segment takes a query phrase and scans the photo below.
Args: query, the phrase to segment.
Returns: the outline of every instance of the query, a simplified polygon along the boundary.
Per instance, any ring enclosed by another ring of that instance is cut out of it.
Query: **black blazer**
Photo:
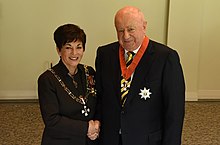
[[[45,126],[42,139],[42,145],[86,145],[90,142],[91,144],[94,143],[87,138],[88,122],[91,118],[92,120],[95,111],[96,97],[91,95],[90,94],[89,99],[87,105],[90,109],[90,112],[88,116],[84,116],[81,112],[83,105],[77,102],[71,98],[63,88],[55,77],[51,72],[47,70],[47,71],[40,75],[38,82],[38,93],[41,113]],[[70,76],[68,76],[68,70],[62,62],[61,60],[57,65],[53,67],[53,69],[71,91],[73,94],[78,95],[86,91],[86,81],[85,70],[82,64],[78,65],[78,74],[81,79],[81,83],[78,84],[78,91],[73,86],[72,80]],[[92,67],[88,67],[90,75],[94,76],[95,72]]]
[[[96,79],[98,103],[98,111],[97,116],[101,121],[100,145],[118,145],[119,135],[121,131],[123,145],[181,145],[181,135],[184,117],[185,88],[183,72],[177,52],[159,43],[150,40],[148,47],[135,70],[129,93],[124,108],[121,108],[120,101],[120,80],[121,72],[119,60],[119,43],[117,42],[104,46],[98,48],[96,60]],[[148,89],[153,94],[150,94],[150,98],[146,98],[146,100],[139,94],[144,88]]]

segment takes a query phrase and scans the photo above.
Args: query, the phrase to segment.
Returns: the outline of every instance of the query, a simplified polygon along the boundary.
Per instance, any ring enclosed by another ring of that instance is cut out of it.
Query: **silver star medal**
[[[82,100],[83,104],[84,105],[82,111],[81,109],[81,113],[85,115],[86,116],[88,116],[90,111],[90,110],[85,104],[85,102],[83,98],[81,97],[80,99]]]
[[[140,91],[142,91],[138,94],[141,95],[141,100],[143,97],[146,101],[147,98],[150,98],[150,96],[152,93],[151,94],[150,89],[146,89],[145,86],[143,90],[141,88]]]

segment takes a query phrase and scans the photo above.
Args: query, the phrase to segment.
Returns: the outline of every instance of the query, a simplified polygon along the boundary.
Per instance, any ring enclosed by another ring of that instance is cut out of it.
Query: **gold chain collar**
[[[86,85],[87,83],[87,92],[85,97],[84,97],[81,95],[78,97],[73,94],[61,79],[55,72],[53,69],[48,69],[55,77],[63,88],[72,99],[81,104],[84,105],[87,103],[89,94],[92,94],[94,96],[96,95],[96,91],[94,87],[95,84],[94,83],[93,77],[89,75],[89,72],[86,64],[85,66],[84,64],[85,72],[87,80]]]

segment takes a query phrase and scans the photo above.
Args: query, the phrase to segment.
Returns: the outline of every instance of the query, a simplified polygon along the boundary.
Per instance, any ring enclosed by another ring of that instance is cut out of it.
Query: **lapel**
[[[121,107],[120,100],[120,94],[121,96],[120,90],[121,72],[119,58],[119,43],[115,43],[117,44],[112,47],[115,47],[111,50],[113,50],[111,58],[112,66],[111,64],[112,76],[113,86],[114,90],[113,90],[115,93],[115,98],[113,99],[118,99],[115,101],[119,104],[116,106],[118,106],[120,110]]]
[[[138,95],[141,88],[137,87],[140,86],[142,81],[144,81],[147,76],[153,61],[155,56],[154,53],[152,46],[152,41],[149,41],[149,44],[147,49],[141,59],[135,70],[132,81],[129,93],[128,94],[127,100],[126,100],[124,108],[126,108],[131,100],[136,96]]]

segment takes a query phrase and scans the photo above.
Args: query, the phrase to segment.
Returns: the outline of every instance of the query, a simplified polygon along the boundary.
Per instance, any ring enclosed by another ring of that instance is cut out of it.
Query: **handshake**
[[[95,120],[91,120],[88,122],[89,124],[87,135],[89,139],[94,140],[98,138],[100,130],[100,122],[97,120],[93,121]]]

